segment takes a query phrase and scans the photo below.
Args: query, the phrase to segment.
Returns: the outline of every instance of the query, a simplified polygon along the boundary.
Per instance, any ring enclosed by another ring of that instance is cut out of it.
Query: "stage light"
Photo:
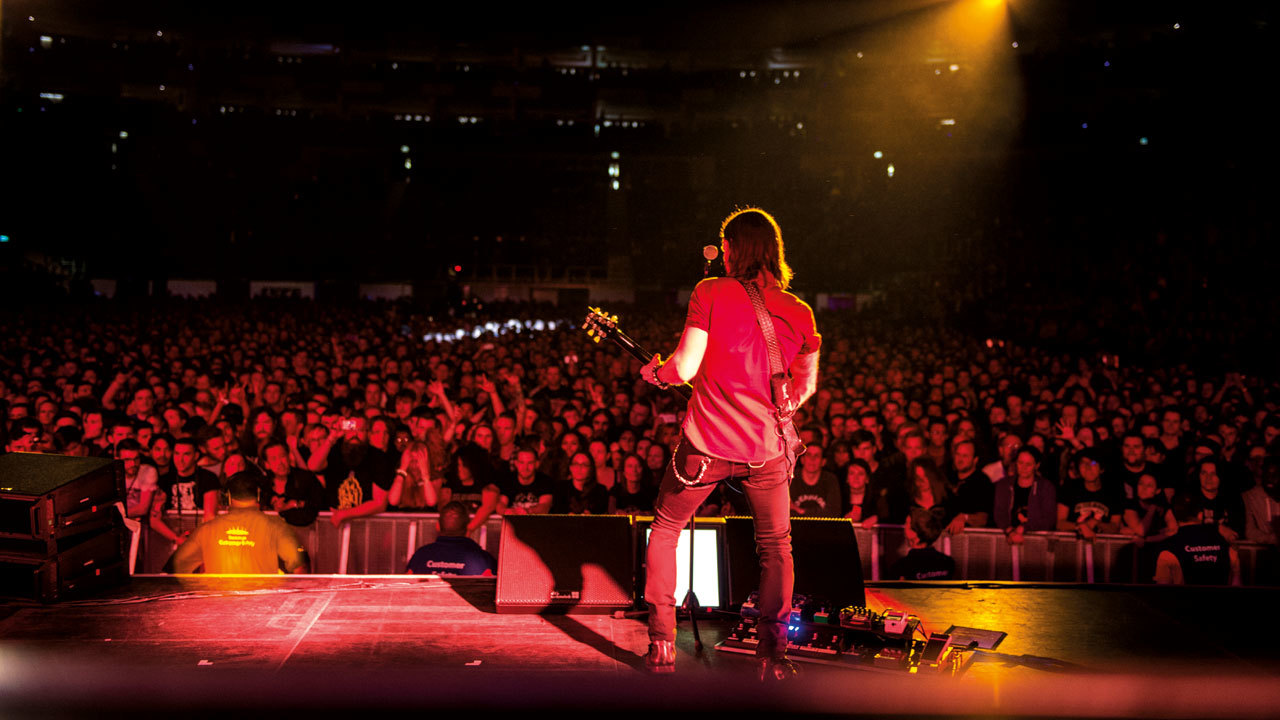
[[[873,156],[875,159],[879,159],[883,158],[883,152],[878,150],[873,153]]]
[[[617,151],[612,151],[611,154],[611,159],[615,159],[615,160],[620,158],[620,153]]]
[[[55,103],[60,102],[64,99],[64,95],[60,93],[40,93],[39,96],[40,98],[49,100]]]
[[[6,243],[10,242],[10,236],[0,234],[0,243]]]
[[[128,139],[129,135],[127,131],[123,130],[119,131],[118,136],[121,139]]]
[[[1149,139],[1146,137],[1141,137],[1139,140],[1140,145],[1145,146],[1149,145]]]
[[[400,151],[402,154],[406,154],[410,152],[410,147],[407,145],[401,145],[400,147]]]
[[[42,35],[39,39],[40,44],[42,48],[47,49],[51,49],[53,42],[52,36]]]
[[[1173,28],[1173,29],[1178,30],[1181,28],[1180,23],[1174,23]]]
[[[895,167],[893,164],[889,164],[887,168],[887,174],[890,178],[894,177],[895,171]]]
[[[412,163],[411,159],[405,159],[404,164],[404,168],[407,170],[412,169]]]
[[[454,272],[461,272],[462,270],[462,266],[460,265],[455,265],[453,269],[454,269]]]
[[[951,64],[948,69],[952,72],[957,72],[960,68],[961,67],[957,64]]]
[[[615,190],[615,191],[620,189],[620,184],[619,180],[614,179],[616,180],[613,180],[611,185],[613,190]]]

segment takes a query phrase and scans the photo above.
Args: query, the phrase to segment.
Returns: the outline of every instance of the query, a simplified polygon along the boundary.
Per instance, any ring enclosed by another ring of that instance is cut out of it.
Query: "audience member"
[[[656,484],[640,456],[635,454],[624,455],[623,465],[623,481],[616,484],[609,495],[608,512],[612,514],[624,514],[635,515],[652,513],[657,494]]]
[[[275,510],[288,524],[296,526],[307,526],[314,523],[319,513],[327,507],[324,488],[314,474],[307,470],[293,467],[288,447],[284,442],[270,439],[263,449],[265,474],[260,493],[262,510]]]
[[[995,489],[994,514],[995,526],[1005,531],[1006,536],[1011,544],[1021,544],[1024,540],[1024,533],[1053,530],[1056,525],[1057,512],[1056,489],[1039,471],[1041,455],[1034,447],[1025,446],[1014,453],[1014,474],[1000,480]]]
[[[793,515],[812,517],[838,517],[842,516],[839,481],[831,472],[824,467],[823,446],[811,444],[800,458],[799,466],[790,485],[791,511]]]
[[[431,477],[431,456],[426,443],[413,440],[406,445],[401,455],[400,467],[396,470],[396,477],[388,494],[389,505],[401,510],[414,511],[430,510],[436,508],[443,477],[439,483]]]

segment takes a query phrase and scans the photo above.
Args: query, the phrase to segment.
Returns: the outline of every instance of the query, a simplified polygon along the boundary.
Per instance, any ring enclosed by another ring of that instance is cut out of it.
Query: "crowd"
[[[573,319],[544,306],[490,306],[465,318],[424,316],[385,302],[338,308],[298,300],[236,305],[174,300],[137,310],[106,304],[73,318],[12,317],[0,325],[0,406],[6,450],[117,457],[127,474],[127,510],[179,547],[187,539],[172,522],[173,514],[197,514],[206,522],[218,515],[229,479],[247,473],[259,488],[259,504],[294,525],[309,525],[325,510],[334,525],[383,512],[420,511],[461,504],[471,531],[495,515],[534,513],[647,513],[679,433],[683,410],[679,396],[639,381],[634,360],[606,343],[592,344]],[[818,315],[823,342],[818,393],[796,416],[807,446],[791,488],[794,515],[848,517],[861,524],[905,524],[911,548],[901,576],[942,577],[923,551],[941,534],[976,527],[1000,528],[1014,545],[1037,531],[1122,534],[1155,549],[1184,525],[1211,526],[1225,545],[1245,540],[1274,544],[1280,508],[1280,387],[1273,380],[1231,372],[1210,377],[1187,365],[1136,367],[1101,352],[1081,355],[843,310]],[[616,308],[629,335],[656,351],[669,351],[679,337],[684,316],[673,306],[655,312]],[[726,484],[699,510],[704,515],[746,513],[742,496]]]

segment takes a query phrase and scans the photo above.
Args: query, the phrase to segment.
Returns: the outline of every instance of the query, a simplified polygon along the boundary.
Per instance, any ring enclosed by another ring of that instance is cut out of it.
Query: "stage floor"
[[[602,615],[497,615],[494,579],[327,576],[228,578],[144,577],[92,600],[44,606],[18,602],[0,603],[0,710],[5,717],[165,714],[212,715],[240,709],[285,709],[330,716],[363,708],[396,709],[447,707],[494,711],[537,709],[738,713],[952,715],[981,714],[1074,717],[1270,717],[1280,714],[1280,627],[1274,620],[1279,590],[940,584],[930,586],[882,583],[868,588],[868,607],[910,610],[935,632],[955,625],[1007,632],[995,651],[979,651],[961,678],[870,672],[803,663],[801,680],[788,690],[764,689],[751,682],[752,658],[712,649],[733,623],[729,616],[699,620],[707,650],[697,656],[687,621],[681,621],[676,675],[651,679],[642,670],[647,640],[643,620]]]

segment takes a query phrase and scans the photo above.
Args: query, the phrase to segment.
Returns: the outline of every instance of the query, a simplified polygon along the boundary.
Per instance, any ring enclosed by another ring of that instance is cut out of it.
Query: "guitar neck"
[[[640,362],[647,364],[652,358],[654,354],[647,351],[620,329],[615,327],[610,334],[610,338],[617,344]],[[687,400],[691,398],[692,392],[691,386],[687,384],[673,385],[671,388]]]

